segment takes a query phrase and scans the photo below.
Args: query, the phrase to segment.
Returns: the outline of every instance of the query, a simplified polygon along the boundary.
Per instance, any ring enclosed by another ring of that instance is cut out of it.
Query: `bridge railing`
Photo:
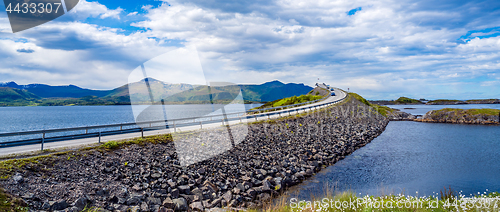
[[[306,103],[295,104],[292,109],[284,110],[276,110],[271,112],[250,114],[246,113],[254,111],[229,113],[198,117],[193,117],[177,119],[139,122],[103,125],[68,128],[28,131],[20,132],[0,133],[0,138],[13,138],[21,136],[30,136],[27,138],[0,142],[0,148],[37,144],[41,144],[41,150],[44,150],[44,144],[50,142],[87,138],[97,137],[100,144],[102,136],[137,132],[141,132],[142,138],[145,131],[164,129],[173,129],[175,133],[179,127],[194,126],[199,125],[202,129],[204,124],[221,123],[223,126],[226,122],[238,120],[241,122],[246,119],[253,119],[258,120],[258,118],[267,116],[268,120],[272,116],[286,114],[291,115],[292,112],[298,113],[301,111],[314,110],[343,101],[347,95],[341,99],[332,102],[328,102],[321,104],[298,108]],[[276,107],[275,109],[282,109],[287,107]],[[71,134],[62,134],[60,133],[75,132]],[[51,134],[58,134],[60,135],[47,136]],[[329,98],[325,96],[322,100]],[[292,105],[286,106],[291,107]]]

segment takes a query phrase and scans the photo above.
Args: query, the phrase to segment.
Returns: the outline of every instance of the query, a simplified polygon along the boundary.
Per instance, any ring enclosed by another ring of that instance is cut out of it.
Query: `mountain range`
[[[183,83],[177,84],[166,83],[152,78],[148,78],[137,82],[128,84],[109,90],[95,90],[83,88],[74,85],[58,86],[54,86],[42,84],[37,84],[19,85],[14,82],[0,83],[0,106],[44,106],[67,105],[115,105],[130,104],[131,94],[133,101],[150,102],[150,96],[148,90],[144,89],[145,82],[148,81],[154,98],[154,103],[158,103],[161,98],[170,103],[205,103],[211,98],[207,95],[210,91],[212,100],[216,102],[232,100],[239,92],[239,89],[233,89],[237,86],[241,89],[245,102],[267,102],[296,95],[306,94],[314,88],[303,84],[290,83],[286,84],[279,81],[272,81],[257,85],[238,85],[222,87],[184,84]]]

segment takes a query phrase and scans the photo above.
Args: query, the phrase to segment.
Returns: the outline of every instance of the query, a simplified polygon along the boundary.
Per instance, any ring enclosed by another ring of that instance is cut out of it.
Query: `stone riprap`
[[[229,145],[226,137],[221,148],[230,150],[220,151],[213,149],[215,155],[198,148],[193,148],[192,157],[185,158],[187,166],[181,166],[179,155],[188,156],[190,151],[177,154],[176,146],[189,150],[189,145],[198,145],[209,137],[213,139],[227,131],[214,129],[210,133],[202,132],[191,132],[183,143],[177,144],[170,142],[159,144],[146,143],[142,145],[131,145],[111,151],[88,150],[57,156],[50,162],[42,162],[25,166],[10,178],[1,182],[1,186],[12,195],[22,198],[32,210],[78,211],[91,206],[111,211],[177,211],[193,210],[198,211],[221,207],[242,208],[258,207],[288,188],[301,182],[327,166],[335,163],[381,134],[388,122],[386,118],[373,112],[370,107],[352,98],[341,105],[292,118],[248,124],[247,135],[241,142]],[[204,159],[197,162],[188,160],[197,157]],[[237,127],[232,130],[235,136],[239,136]],[[197,142],[186,142],[191,139]]]

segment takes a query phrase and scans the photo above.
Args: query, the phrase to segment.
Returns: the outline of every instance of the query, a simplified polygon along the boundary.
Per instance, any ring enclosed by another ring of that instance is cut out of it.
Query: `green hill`
[[[135,102],[145,103],[146,104],[151,102],[150,96],[148,90],[145,85],[145,79],[138,82],[127,84],[111,90],[94,90],[81,88],[73,85],[65,86],[54,86],[39,84],[19,85],[14,82],[4,83],[0,83],[0,85],[3,89],[0,98],[0,106],[23,106],[34,105],[47,106],[70,105],[115,105],[130,104],[131,99]],[[307,94],[312,88],[303,84],[290,83],[286,84],[278,81],[274,81],[256,85],[210,86],[213,103],[227,103],[233,100],[239,94],[240,88],[245,102],[268,102],[287,97]],[[177,84],[165,83],[161,81],[150,78],[148,80],[155,103],[159,104],[162,98],[168,103],[174,104],[205,103],[210,103],[209,86],[193,85],[181,83]],[[30,90],[41,94],[39,95],[30,91]]]
[[[4,87],[0,87],[0,106],[16,106],[33,105],[35,101],[40,99],[40,97],[39,97],[34,94],[24,90],[14,88]]]
[[[406,97],[401,97],[394,101],[401,104],[424,104],[419,100],[413,99]]]

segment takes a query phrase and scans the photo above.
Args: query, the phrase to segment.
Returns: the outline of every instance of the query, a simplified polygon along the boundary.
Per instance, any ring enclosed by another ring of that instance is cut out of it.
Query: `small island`
[[[445,123],[471,124],[499,124],[500,116],[500,110],[496,109],[468,109],[468,110],[452,108],[446,108],[439,110],[433,110],[428,112],[420,119],[416,119],[414,120],[422,122]]]

